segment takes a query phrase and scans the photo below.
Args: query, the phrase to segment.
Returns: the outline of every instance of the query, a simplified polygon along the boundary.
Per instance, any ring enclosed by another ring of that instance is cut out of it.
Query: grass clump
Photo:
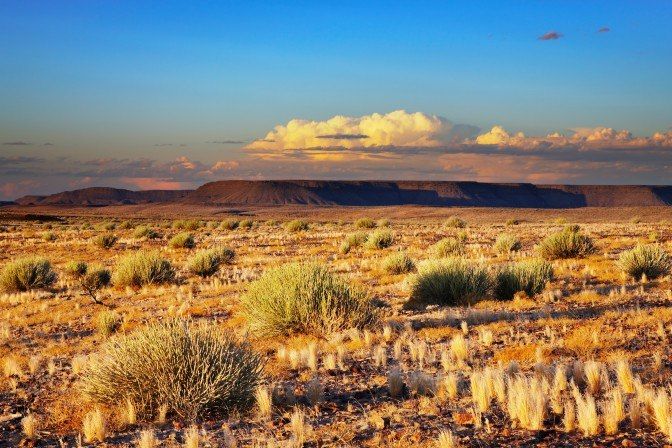
[[[522,247],[520,240],[515,236],[510,234],[503,233],[503,234],[498,235],[492,249],[497,253],[501,255],[506,255],[510,253],[515,251],[519,251]]]
[[[345,254],[349,253],[352,249],[360,247],[366,242],[367,238],[367,234],[363,232],[358,232],[347,235],[344,240],[341,244],[339,249],[341,253]]]
[[[87,263],[83,261],[71,261],[66,264],[64,269],[66,273],[71,277],[75,278],[79,278],[87,273],[88,267]]]
[[[672,260],[663,248],[656,244],[650,244],[646,245],[640,244],[631,250],[626,251],[620,254],[618,265],[625,273],[636,279],[640,279],[644,276],[649,279],[654,279],[668,274],[672,266]]]
[[[203,222],[193,219],[195,220],[177,220],[173,222],[171,226],[173,229],[180,230],[194,231],[198,229],[203,226]]]
[[[111,234],[103,234],[99,235],[92,240],[93,244],[98,247],[104,249],[108,249],[114,246],[118,239],[115,235]]]
[[[47,288],[55,283],[57,276],[48,260],[40,257],[26,257],[7,263],[0,273],[0,290],[7,292],[21,292],[39,288]]]
[[[455,306],[473,304],[489,293],[491,286],[491,280],[486,267],[479,265],[474,265],[458,258],[448,258],[446,259],[428,261],[418,266],[418,273],[409,279],[410,291],[410,298],[407,303],[407,307],[433,304]]]
[[[444,224],[445,227],[454,228],[465,228],[467,225],[466,221],[463,220],[458,217],[453,216],[453,217],[448,218]]]
[[[122,317],[116,311],[112,310],[105,310],[98,314],[96,318],[96,329],[98,333],[102,336],[106,338],[112,335],[120,326],[122,322]]]
[[[222,336],[221,330],[213,325],[199,325],[185,320],[170,320],[166,322],[151,324],[129,335],[112,338],[89,363],[81,378],[81,388],[87,398],[96,403],[112,406],[128,402],[133,403],[140,417],[146,419],[156,416],[162,406],[168,406],[168,411],[184,418],[192,419],[208,415],[223,414],[246,409],[253,404],[255,391],[260,383],[263,365],[261,358],[246,345],[228,336]]]
[[[239,223],[240,224],[238,220],[230,219],[226,220],[221,223],[220,228],[224,230],[234,230],[239,227]]]
[[[155,239],[159,237],[159,233],[150,227],[145,225],[140,226],[136,227],[133,233],[133,237],[137,239]]]
[[[273,336],[300,333],[322,335],[354,327],[361,328],[368,326],[376,320],[376,312],[365,293],[333,274],[323,265],[315,263],[290,263],[267,271],[257,280],[251,283],[247,291],[242,298],[243,309],[253,333],[262,336]]]
[[[186,249],[190,249],[195,247],[195,241],[194,237],[191,233],[187,232],[183,232],[175,235],[170,239],[168,243],[170,248],[176,249],[180,249],[184,248]]]
[[[117,263],[113,278],[114,285],[118,287],[141,287],[147,285],[169,283],[175,278],[175,272],[170,262],[162,258],[159,252],[139,251],[124,257]]]
[[[393,244],[394,240],[394,236],[390,230],[384,229],[379,229],[369,234],[365,243],[365,247],[369,249],[383,249],[389,247]]]
[[[575,258],[581,258],[593,253],[596,249],[591,238],[581,232],[578,226],[567,226],[564,230],[548,236],[540,243],[537,249],[540,256],[548,260]]]
[[[415,264],[413,260],[404,252],[400,252],[398,253],[392,254],[387,257],[383,260],[382,265],[383,270],[389,274],[395,275],[409,273],[415,269]]]
[[[201,277],[208,277],[214,275],[219,269],[222,264],[228,264],[232,262],[235,256],[235,254],[233,250],[226,248],[212,248],[214,249],[203,250],[194,255],[188,265],[188,268],[190,272]]]
[[[547,282],[553,278],[553,269],[551,264],[544,260],[529,260],[505,266],[497,271],[494,277],[494,295],[497,300],[511,300],[517,292],[525,292],[527,296],[531,297],[543,291]]]
[[[245,220],[241,220],[239,224],[239,227],[245,229],[249,229],[253,227],[254,223],[255,222],[249,219],[243,219]]]
[[[49,231],[42,233],[42,237],[43,241],[48,242],[53,242],[57,240],[57,237],[55,233],[50,231]]]
[[[306,221],[302,220],[294,220],[287,222],[285,225],[286,230],[293,232],[306,231],[309,229],[309,225]]]
[[[465,245],[462,239],[447,237],[440,240],[435,244],[431,248],[432,252],[438,257],[442,258],[447,257],[464,254],[465,250]]]
[[[371,229],[376,227],[376,223],[373,219],[366,217],[362,218],[360,218],[356,221],[355,222],[355,227],[361,229]]]

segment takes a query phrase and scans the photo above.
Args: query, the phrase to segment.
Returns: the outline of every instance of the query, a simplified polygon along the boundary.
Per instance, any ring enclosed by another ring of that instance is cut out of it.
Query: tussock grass
[[[361,229],[371,229],[376,227],[376,223],[373,219],[366,217],[362,218],[360,218],[356,221],[355,222],[355,227]]]
[[[497,300],[511,300],[517,292],[523,291],[530,297],[540,293],[544,288],[547,282],[553,278],[553,268],[551,264],[544,260],[539,259],[535,260],[530,260],[508,265],[498,270],[494,277],[494,295]]]
[[[191,233],[187,232],[183,232],[175,235],[170,239],[168,243],[170,247],[175,249],[179,249],[183,248],[190,249],[195,247],[195,241],[194,237]]]
[[[133,233],[133,237],[137,239],[155,239],[159,237],[159,234],[155,230],[148,226],[143,225],[136,227]]]
[[[415,264],[413,260],[404,252],[400,252],[398,253],[392,254],[387,257],[383,260],[382,265],[383,270],[389,274],[395,275],[400,274],[409,273],[415,269]]]
[[[268,270],[257,280],[251,283],[242,300],[244,311],[253,333],[262,336],[271,336],[295,333],[322,335],[349,328],[364,328],[375,322],[377,314],[365,293],[330,272],[325,266],[314,263],[290,263],[277,268]]]
[[[431,247],[431,251],[438,257],[442,258],[447,257],[464,254],[465,250],[465,246],[463,240],[456,238],[448,237],[440,240]]]
[[[228,264],[233,261],[235,254],[233,250],[226,248],[214,248],[197,252],[187,265],[190,272],[201,277],[208,277],[214,275],[219,269],[222,264]]]
[[[621,253],[619,258],[618,265],[622,270],[630,276],[636,279],[641,279],[644,275],[649,279],[654,279],[668,274],[672,266],[672,260],[665,250],[657,244],[645,245],[640,244],[633,249]]]
[[[458,217],[453,216],[447,219],[444,224],[445,227],[454,228],[465,228],[467,225],[466,221],[465,221]]]
[[[368,249],[383,249],[389,247],[393,244],[394,240],[394,236],[392,232],[386,229],[380,229],[376,230],[369,235],[364,245]]]
[[[562,231],[548,236],[538,245],[537,249],[540,256],[548,260],[575,258],[581,258],[594,253],[596,249],[592,240],[590,237],[580,232],[579,226],[568,226]]]
[[[471,264],[461,259],[455,258],[448,258],[443,260],[429,261],[418,265],[418,273],[409,279],[411,294],[406,306],[410,307],[432,304],[447,305],[451,306],[472,304],[488,294],[491,288],[491,279],[485,266]]]
[[[293,232],[307,231],[309,229],[309,225],[306,221],[300,220],[294,220],[287,222],[285,225],[286,230]]]
[[[497,253],[501,255],[506,255],[511,252],[518,251],[523,247],[519,239],[513,235],[504,233],[498,236],[493,246],[493,250]]]
[[[40,288],[47,288],[54,284],[57,278],[56,274],[52,268],[51,264],[47,259],[39,257],[26,257],[7,263],[0,272],[0,290],[7,292],[18,292],[27,291]]]
[[[118,239],[115,235],[111,234],[102,234],[93,238],[92,243],[96,246],[103,249],[108,249],[114,246]]]
[[[168,260],[163,259],[158,251],[139,251],[122,257],[117,264],[112,280],[115,286],[120,287],[140,287],[152,284],[161,284],[171,282],[175,276],[175,272],[171,264]]]
[[[358,232],[347,235],[344,240],[341,244],[339,248],[340,252],[344,254],[348,253],[353,249],[362,246],[366,241],[368,237],[366,233],[362,232]]]
[[[229,220],[223,221],[220,226],[221,229],[226,230],[235,230],[239,225],[239,220],[230,219]]]
[[[251,351],[248,346],[222,334],[215,325],[199,325],[185,320],[171,320],[166,322],[151,324],[129,335],[112,338],[91,361],[81,376],[81,388],[85,395],[94,402],[105,405],[117,405],[130,400],[135,406],[140,417],[148,419],[155,415],[164,406],[179,416],[190,419],[212,414],[227,414],[232,411],[246,409],[254,403],[255,392],[260,383],[263,365],[260,356]]]

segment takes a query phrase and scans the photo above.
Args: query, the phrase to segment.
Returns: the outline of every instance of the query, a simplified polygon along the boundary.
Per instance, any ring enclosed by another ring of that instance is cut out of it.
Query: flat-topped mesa
[[[94,206],[159,203],[176,203],[207,206],[257,206],[300,205],[338,206],[376,206],[399,205],[490,207],[535,208],[554,208],[656,206],[672,205],[672,186],[617,185],[537,185],[526,183],[489,183],[458,181],[332,181],[310,180],[226,180],[207,183],[195,190],[155,190],[135,191],[115,188],[97,187],[64,192],[46,196],[25,196],[16,200],[18,205],[61,205]]]

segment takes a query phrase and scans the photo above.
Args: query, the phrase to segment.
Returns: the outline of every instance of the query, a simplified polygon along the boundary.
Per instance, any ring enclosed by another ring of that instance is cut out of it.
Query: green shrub
[[[376,227],[389,227],[391,226],[391,222],[390,220],[386,218],[383,218],[379,220],[378,221],[376,225],[378,226]]]
[[[383,260],[382,266],[383,270],[389,274],[395,275],[409,273],[415,269],[415,264],[413,260],[404,252],[400,252],[398,253],[392,254],[387,257]]]
[[[149,252],[143,251],[140,251],[124,256],[117,264],[113,277],[113,284],[118,287],[140,287],[152,284],[161,284],[170,282],[174,279],[175,275],[174,269],[169,261],[162,258],[159,252],[155,251]]]
[[[530,297],[542,292],[547,282],[553,279],[553,269],[551,264],[543,260],[530,260],[504,266],[496,272],[494,282],[494,295],[497,300],[511,300],[517,292],[523,291]]]
[[[83,289],[92,299],[95,303],[100,303],[97,297],[98,292],[103,288],[110,285],[112,276],[109,270],[101,266],[88,267],[87,271],[84,275],[80,277],[80,282]]]
[[[355,223],[355,227],[357,228],[364,229],[371,229],[376,227],[376,224],[374,220],[370,218],[366,217],[358,219]]]
[[[187,232],[184,232],[177,234],[170,239],[168,244],[171,248],[178,249],[183,248],[190,249],[195,247],[195,240],[192,234]]]
[[[130,401],[136,406],[140,418],[149,420],[155,416],[161,406],[168,406],[168,411],[186,419],[216,415],[223,415],[248,409],[254,402],[255,389],[260,385],[263,366],[261,357],[253,352],[247,344],[241,343],[228,336],[222,335],[222,331],[214,325],[200,325],[187,321],[171,320],[166,322],[151,324],[128,335],[113,338],[105,344],[98,355],[93,357],[82,374],[81,389],[91,401],[112,407]]]
[[[87,263],[83,261],[72,261],[67,263],[64,269],[66,273],[70,276],[74,278],[79,278],[87,273],[88,267]]]
[[[569,226],[562,231],[552,234],[545,238],[539,245],[537,249],[540,256],[549,260],[573,258],[581,258],[595,252],[596,249],[591,238],[581,233],[577,227]]]
[[[636,279],[641,279],[644,274],[649,279],[654,279],[668,274],[672,266],[672,260],[662,247],[656,244],[648,245],[639,244],[634,249],[621,253],[619,258],[618,265],[625,273]]]
[[[354,327],[361,328],[371,325],[376,319],[376,312],[365,293],[331,273],[325,266],[314,263],[292,263],[265,271],[259,279],[251,283],[247,291],[241,299],[244,311],[253,333],[262,336],[287,335],[293,333],[303,333],[321,335]]]
[[[188,265],[189,271],[196,275],[203,277],[208,277],[216,273],[222,264],[227,264],[233,261],[235,254],[233,250],[226,248],[215,248],[201,251],[194,255]]]
[[[374,230],[371,234],[369,234],[365,243],[365,247],[369,249],[383,249],[389,247],[393,244],[394,240],[394,236],[390,230],[384,229]]]
[[[239,226],[241,228],[249,229],[253,227],[254,223],[252,220],[248,219],[245,219],[240,221]]]
[[[367,238],[367,234],[363,232],[356,232],[358,233],[353,233],[346,236],[339,249],[341,253],[345,254],[349,253],[353,249],[362,246],[366,242]]]
[[[513,218],[509,218],[511,219],[507,219],[505,223],[506,226],[514,226],[520,224],[520,220]]]
[[[114,246],[118,239],[115,235],[111,234],[102,234],[94,237],[92,241],[94,245],[100,248],[108,249]]]
[[[279,225],[280,223],[280,221],[276,219],[270,219],[265,222],[265,225],[271,227],[275,227]]]
[[[0,289],[6,292],[21,292],[39,288],[46,288],[54,284],[57,278],[56,274],[53,270],[51,264],[47,259],[39,257],[27,257],[10,262],[6,264],[0,273]]]
[[[128,230],[132,228],[133,228],[133,224],[131,221],[127,220],[123,221],[117,226],[118,229],[123,230]]]
[[[194,231],[199,229],[203,224],[201,221],[193,219],[195,220],[177,220],[172,223],[172,228],[178,230],[185,230]]]
[[[230,219],[222,222],[220,227],[225,230],[235,230],[239,225],[239,221],[237,220]]]
[[[42,239],[46,242],[51,242],[56,241],[57,237],[55,233],[53,232],[44,232],[42,235]]]
[[[503,255],[509,254],[511,252],[518,251],[523,247],[519,239],[513,235],[503,233],[498,236],[493,246],[493,250],[497,253]]]
[[[140,226],[136,227],[133,233],[133,237],[137,239],[155,239],[159,237],[159,233],[150,227],[145,225]]]
[[[454,228],[465,228],[467,225],[466,221],[463,220],[458,217],[454,217],[454,216],[447,219],[444,224],[445,227]]]
[[[491,287],[491,281],[488,271],[484,266],[471,264],[459,258],[447,258],[447,259],[427,261],[418,266],[418,272],[409,279],[410,291],[410,298],[406,305],[408,307],[433,304],[455,306],[473,304],[488,294]]]
[[[455,238],[448,237],[440,240],[432,246],[431,251],[438,257],[442,258],[456,255],[460,255],[464,253],[466,249],[463,240]]]
[[[305,231],[309,229],[309,226],[307,222],[302,220],[293,220],[286,223],[285,227],[288,231],[293,232]]]
[[[104,222],[100,224],[97,227],[98,230],[111,231],[115,229],[116,228],[116,224],[113,222]]]

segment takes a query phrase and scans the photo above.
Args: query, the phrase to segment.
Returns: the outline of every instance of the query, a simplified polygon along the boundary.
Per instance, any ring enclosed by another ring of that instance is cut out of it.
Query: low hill
[[[18,205],[58,205],[95,206],[160,203],[176,203],[207,206],[269,206],[297,204],[331,206],[377,206],[400,205],[482,207],[553,208],[653,206],[672,205],[672,187],[631,185],[618,186],[606,185],[546,185],[440,181],[329,181],[295,180],[259,181],[230,180],[207,183],[195,190],[156,190],[136,191],[121,189],[98,187],[63,192],[47,196],[25,196],[16,200]]]
[[[14,201],[20,205],[67,205],[100,206],[130,204],[139,204],[169,202],[173,202],[185,197],[191,190],[152,190],[136,191],[105,187],[92,187],[83,189],[62,192],[46,196],[25,196]]]

